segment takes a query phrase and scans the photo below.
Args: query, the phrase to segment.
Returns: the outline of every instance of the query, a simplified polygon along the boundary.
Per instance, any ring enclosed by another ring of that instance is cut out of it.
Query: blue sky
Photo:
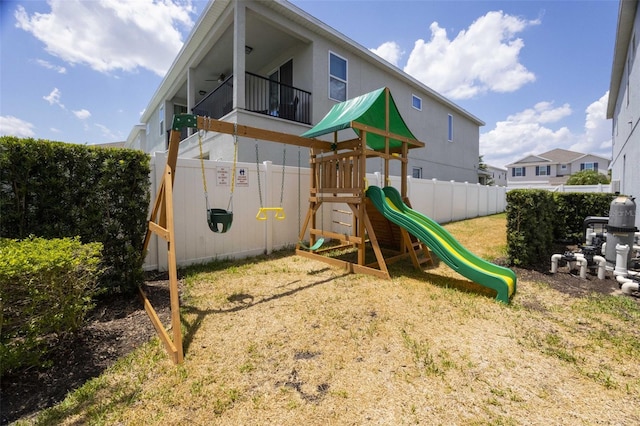
[[[293,4],[422,81],[487,123],[480,130],[480,152],[488,164],[502,167],[529,154],[561,148],[611,157],[611,121],[605,119],[618,9],[618,0],[578,1],[438,1],[426,0],[370,1],[294,0]],[[172,0],[75,0],[23,1],[0,0],[0,134],[91,144],[126,140],[205,5],[206,1]]]

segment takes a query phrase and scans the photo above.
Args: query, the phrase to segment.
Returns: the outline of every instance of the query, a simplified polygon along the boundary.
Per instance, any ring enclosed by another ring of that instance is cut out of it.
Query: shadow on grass
[[[410,262],[402,262],[392,265],[389,269],[392,277],[398,277],[400,276],[421,281],[425,281],[425,285],[433,285],[442,288],[453,289],[465,293],[478,295],[492,299],[496,299],[497,295],[497,291],[464,278],[457,278],[431,273],[429,269],[423,270],[416,270]]]
[[[409,258],[399,260],[387,266],[390,274],[392,278],[404,277],[422,281],[426,281],[426,285],[434,285],[444,288],[449,288],[468,293],[475,294],[495,299],[497,296],[497,291],[464,278],[452,277],[431,273],[430,271],[437,268],[442,263],[435,253],[431,252],[434,265],[426,265],[420,269],[415,268]],[[329,253],[331,257],[355,263],[357,262],[357,251],[353,250],[344,250]],[[365,259],[370,262],[375,262],[375,254],[369,245],[365,254]],[[382,248],[382,252],[385,258],[391,257],[397,253]]]
[[[181,314],[181,323],[184,328],[185,332],[183,336],[183,346],[185,354],[187,353],[195,335],[201,327],[203,322],[207,316],[212,315],[230,313],[246,310],[259,305],[290,296],[317,286],[328,283],[337,279],[350,275],[351,274],[345,273],[321,280],[312,282],[308,284],[285,291],[257,300],[251,294],[233,294],[226,299],[230,302],[242,303],[241,304],[227,309],[208,309],[204,310],[184,303],[181,308],[184,313],[196,315],[195,319],[189,323]],[[299,282],[301,280],[296,280],[282,285],[276,288],[287,287]],[[311,276],[321,273],[318,271],[312,271],[307,274]],[[330,268],[324,268],[322,271],[328,270]]]

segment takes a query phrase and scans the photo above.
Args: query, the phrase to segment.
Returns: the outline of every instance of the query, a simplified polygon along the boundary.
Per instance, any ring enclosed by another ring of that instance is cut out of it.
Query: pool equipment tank
[[[622,196],[618,196],[611,202],[607,227],[605,255],[607,269],[612,270],[616,265],[616,245],[626,245],[630,248],[633,248],[634,239],[634,235],[637,230],[635,226],[636,205],[632,197]],[[627,256],[627,263],[632,259],[632,250],[629,250]]]

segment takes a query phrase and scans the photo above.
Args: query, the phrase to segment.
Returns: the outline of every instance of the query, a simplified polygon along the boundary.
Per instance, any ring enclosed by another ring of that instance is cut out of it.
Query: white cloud
[[[33,130],[34,126],[33,124],[13,116],[0,116],[0,135],[5,136],[13,136],[23,138],[34,137],[35,133]]]
[[[421,39],[416,41],[405,66],[404,71],[439,92],[453,99],[468,99],[488,91],[499,92],[513,92],[528,83],[535,81],[535,75],[519,62],[519,54],[524,45],[523,40],[514,36],[531,26],[539,24],[541,20],[526,20],[497,11],[492,11],[474,21],[467,30],[460,31],[454,39],[450,40],[445,29],[441,28],[437,22],[430,24],[431,38],[427,43]]]
[[[111,141],[118,141],[119,139],[117,135],[111,131],[108,127],[101,124],[96,123],[95,126],[99,128],[103,136],[107,138]]]
[[[80,109],[82,110],[72,111],[73,113],[78,119],[82,120],[89,119],[87,118],[91,117],[91,113],[88,110],[84,109]]]
[[[64,67],[55,65],[45,60],[40,59],[36,59],[35,62],[39,65],[43,67],[48,69],[53,70],[61,74],[66,74],[66,68]]]
[[[561,127],[556,130],[551,129],[550,125],[558,123],[564,118],[570,116],[572,112],[570,105],[566,104],[556,108],[551,102],[539,102],[533,107],[507,117],[505,121],[497,122],[494,129],[480,135],[480,152],[486,163],[501,167],[519,160],[531,154],[540,154],[553,149],[560,148],[585,153],[600,155],[607,158],[611,158],[611,122],[606,119],[606,112],[608,97],[608,91],[600,98],[589,105],[586,109],[584,132],[579,134],[573,133],[566,127]]]
[[[480,152],[486,163],[500,167],[516,161],[530,154],[539,154],[557,148],[567,148],[574,142],[575,137],[567,127],[561,127],[555,130],[545,126],[557,122],[571,114],[571,109],[568,103],[554,109],[552,102],[539,102],[533,107],[509,116],[505,121],[497,122],[494,129],[480,135]]]
[[[588,106],[585,111],[586,115],[584,128],[586,132],[569,148],[572,150],[585,153],[597,154],[611,159],[612,151],[612,123],[606,118],[606,114],[609,92],[607,91],[602,97]]]
[[[31,33],[44,43],[49,53],[71,64],[85,64],[95,70],[106,73],[114,70],[133,71],[139,68],[145,68],[161,76],[166,72],[182,45],[180,26],[188,30],[194,24],[190,16],[194,11],[191,1],[163,0],[100,0],[93,1],[71,0],[49,0],[51,12],[28,15],[23,6],[18,6],[15,15],[18,27]]]
[[[403,53],[399,45],[395,42],[390,41],[384,43],[377,48],[373,49],[370,49],[371,52],[379,56],[393,65],[397,67],[399,65],[399,61]]]
[[[59,106],[63,109],[65,109],[65,106],[61,103],[60,99],[61,97],[61,93],[59,89],[58,88],[54,88],[50,93],[49,95],[45,96],[43,96],[43,99],[47,101],[50,105],[54,105],[54,104]]]

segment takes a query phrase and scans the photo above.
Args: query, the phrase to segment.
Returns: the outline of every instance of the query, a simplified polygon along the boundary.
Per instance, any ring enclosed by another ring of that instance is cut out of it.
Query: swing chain
[[[208,198],[208,194],[206,178],[205,173],[204,160],[202,142],[202,133],[205,132],[201,129],[198,129],[198,136],[199,148],[201,168],[203,184],[206,207],[207,211],[211,209],[210,208]]]
[[[280,202],[279,207],[282,208],[283,206],[283,200],[285,181],[285,172],[286,152],[286,144],[284,144],[283,152],[282,167],[281,183]]]
[[[236,171],[237,167],[238,147],[238,137],[237,124],[238,123],[234,122],[234,154],[232,170],[231,176],[231,180],[230,195],[228,204],[227,209],[229,211],[233,211],[233,198],[235,187]]]
[[[261,184],[260,174],[259,155],[259,153],[258,142],[256,138],[255,145],[256,160],[257,178],[259,197],[260,207],[262,210],[263,206],[263,202]]]
[[[255,145],[256,161],[257,175],[258,187],[260,203],[260,208],[262,209],[264,208],[263,203],[260,173],[259,152],[258,143],[256,139]],[[282,171],[281,184],[280,199],[279,208],[282,208],[284,196],[285,176],[286,149],[286,143],[283,148]]]
[[[298,147],[298,229],[301,230],[301,176],[300,172],[301,164],[301,150],[299,146]]]

